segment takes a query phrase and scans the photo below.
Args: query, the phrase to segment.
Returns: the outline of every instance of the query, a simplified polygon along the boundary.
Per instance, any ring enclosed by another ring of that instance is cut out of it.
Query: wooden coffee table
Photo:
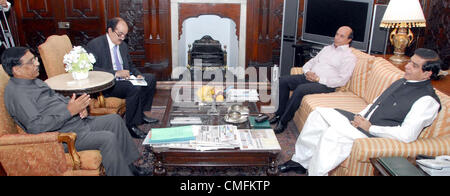
[[[150,147],[155,157],[154,168],[153,175],[167,175],[167,167],[215,167],[212,169],[219,170],[232,167],[267,167],[266,173],[271,176],[279,174],[277,158],[281,150],[249,150],[231,149],[202,151],[185,149],[173,149],[165,147]],[[166,109],[166,113],[162,121],[163,125],[170,127],[170,119],[174,116],[182,116],[182,109],[175,105],[170,98]],[[205,125],[217,125],[224,124],[223,118],[224,114],[224,105],[219,105],[218,108],[221,114],[215,116],[211,116],[205,121]],[[209,108],[202,108],[199,110],[192,108],[186,108],[186,115],[192,116],[199,115],[204,119],[206,114],[202,114],[202,111],[206,113]],[[243,105],[248,106],[250,110],[250,115],[258,115],[260,103],[243,103]],[[249,129],[250,126],[248,122],[237,124],[238,129]]]
[[[279,150],[253,151],[246,151],[238,149],[226,150],[199,151],[195,150],[170,149],[168,148],[157,148],[151,147],[152,151],[154,154],[156,159],[154,165],[154,175],[166,175],[167,171],[166,167],[218,167],[217,170],[229,167],[268,167],[267,171],[267,175],[273,176],[274,175],[279,175],[277,158],[280,152]]]

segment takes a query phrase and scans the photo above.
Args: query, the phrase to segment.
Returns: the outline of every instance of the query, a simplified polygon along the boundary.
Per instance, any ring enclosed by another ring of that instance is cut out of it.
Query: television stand
[[[323,45],[306,42],[302,42],[302,43],[292,45],[295,49],[295,59],[294,66],[297,67],[301,67],[308,61],[312,58],[316,56],[322,49],[325,46]]]

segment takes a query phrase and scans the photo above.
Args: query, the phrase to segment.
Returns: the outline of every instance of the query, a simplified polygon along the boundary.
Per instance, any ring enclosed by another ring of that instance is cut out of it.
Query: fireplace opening
[[[205,35],[200,39],[195,41],[187,46],[189,47],[188,54],[188,66],[187,64],[188,69],[202,68],[203,70],[208,69],[226,69],[227,63],[227,59],[226,44],[222,50],[222,46],[219,40],[215,40],[209,35]]]

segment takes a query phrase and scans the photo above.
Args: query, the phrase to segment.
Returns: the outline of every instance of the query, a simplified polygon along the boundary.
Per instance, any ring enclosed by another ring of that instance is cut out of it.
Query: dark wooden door
[[[18,0],[15,4],[15,9],[17,17],[17,25],[20,30],[18,33],[20,45],[30,47],[37,53],[37,47],[46,40],[47,36],[58,34],[58,35],[67,34],[71,40],[73,45],[85,45],[89,40],[102,34],[105,32],[107,16],[105,5],[105,0]]]

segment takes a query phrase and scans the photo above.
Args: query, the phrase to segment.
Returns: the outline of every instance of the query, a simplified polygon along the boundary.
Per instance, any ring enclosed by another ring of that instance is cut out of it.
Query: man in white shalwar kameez
[[[308,175],[323,176],[343,162],[350,154],[354,140],[359,138],[376,137],[381,137],[394,139],[408,143],[416,140],[423,128],[430,126],[440,110],[440,102],[431,85],[430,78],[436,77],[440,67],[440,62],[439,57],[434,51],[426,49],[417,49],[411,60],[405,67],[405,77],[395,82],[378,97],[373,103],[368,105],[365,109],[356,115],[337,109],[318,107],[309,115],[295,145],[295,153],[291,160],[279,166],[280,171],[283,172],[294,170],[298,173],[305,173],[308,169]]]

